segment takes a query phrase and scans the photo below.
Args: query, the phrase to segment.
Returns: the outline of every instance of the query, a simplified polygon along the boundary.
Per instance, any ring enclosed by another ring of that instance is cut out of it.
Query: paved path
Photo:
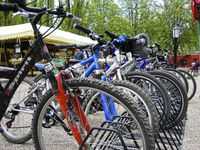
[[[189,103],[188,111],[188,115],[187,117],[188,119],[186,125],[186,129],[183,144],[182,148],[184,149],[182,150],[200,150],[200,77],[196,77],[197,87],[198,87],[197,90],[196,94],[193,98]]]
[[[188,111],[188,119],[186,124],[186,128],[182,150],[200,150],[200,84],[200,77],[196,78],[195,78],[197,82],[197,86],[198,86],[197,92],[195,96],[191,101],[189,104]],[[27,143],[23,145],[9,144],[11,143],[6,142],[6,140],[0,134],[0,150],[34,150],[33,144],[31,140]]]

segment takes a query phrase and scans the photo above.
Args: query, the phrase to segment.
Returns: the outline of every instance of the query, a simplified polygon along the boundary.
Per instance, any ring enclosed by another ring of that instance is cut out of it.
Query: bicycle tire
[[[143,89],[145,89],[146,93],[148,93],[153,101],[155,106],[160,107],[158,103],[158,99],[160,99],[162,106],[161,110],[162,111],[156,110],[160,112],[157,113],[160,113],[160,120],[163,120],[159,123],[161,124],[166,123],[164,122],[168,120],[171,109],[171,103],[170,98],[168,94],[168,93],[165,88],[159,80],[158,80],[153,76],[147,73],[139,71],[134,71],[136,72],[131,72],[125,75],[126,80],[127,80],[133,83],[138,85]],[[142,85],[140,85],[141,80],[142,81],[145,81],[154,86],[159,93],[154,93],[156,92],[147,89]]]
[[[33,80],[36,82],[40,81],[42,78],[46,78],[46,74],[38,74],[40,75],[36,75]]]
[[[168,70],[170,74],[170,71],[173,75],[177,76],[177,79],[179,79],[185,88],[185,89],[188,93],[189,87],[189,86],[188,82],[186,78],[183,74],[183,72],[182,74],[179,70],[171,68],[166,68],[167,72]]]
[[[151,120],[153,128],[152,132],[156,134],[153,135],[156,135],[158,133],[159,129],[159,122],[162,121],[158,119],[158,114],[154,104],[148,94],[146,94],[144,90],[143,90],[138,86],[128,81],[122,80],[113,80],[111,83],[118,87],[123,88],[125,88],[124,91],[129,90],[129,89],[136,93],[136,95],[137,93],[139,98],[140,96],[142,101],[143,99],[143,103],[148,106],[146,106],[146,110],[147,108],[149,112],[149,115],[151,115]],[[131,98],[133,99],[132,96]]]
[[[46,75],[47,74],[42,74],[38,75],[32,80],[39,85],[39,90],[41,91],[41,95],[45,95],[45,94],[51,87],[50,83]]]
[[[153,138],[151,130],[149,126],[148,122],[140,112],[134,105],[129,97],[122,90],[118,88],[113,86],[113,85],[103,81],[94,80],[90,79],[74,79],[70,80],[66,80],[67,85],[71,88],[77,89],[84,88],[87,90],[97,90],[102,93],[110,95],[113,99],[117,101],[117,104],[123,104],[122,106],[126,108],[128,113],[130,113],[131,117],[131,118],[135,118],[138,124],[140,129],[142,132],[142,138],[143,140],[141,144],[143,145],[145,150],[151,150],[155,148],[154,138]],[[35,144],[35,148],[39,150],[41,149],[45,150],[44,144],[45,144],[44,138],[42,136],[42,124],[46,110],[46,108],[49,108],[49,104],[51,104],[51,100],[55,100],[55,96],[54,98],[52,91],[48,91],[48,92],[44,98],[39,104],[34,114],[33,123],[32,128],[33,126],[33,140]],[[63,140],[68,139],[66,138],[60,137],[58,138],[55,134],[61,133],[64,136],[63,129],[62,132],[57,131],[53,134],[56,140],[60,140],[62,140],[61,144],[63,144],[64,145]],[[51,148],[55,149],[56,144],[59,144],[59,141],[56,142],[58,143],[50,143],[49,139],[47,139],[48,143],[50,144]],[[65,149],[71,145],[70,149],[74,149],[72,147],[74,143],[73,144],[67,143],[67,145],[62,147]],[[73,140],[73,137],[67,138],[72,140]],[[100,116],[96,116],[98,121],[101,121],[97,118]],[[58,149],[62,148],[60,144]],[[54,127],[48,128],[48,132],[49,130]],[[50,137],[52,141],[54,137]],[[47,134],[48,138],[51,135]],[[55,129],[58,129],[57,125]],[[120,100],[123,99],[123,101]],[[91,123],[94,124],[94,122]]]
[[[166,124],[165,128],[172,128],[177,125],[183,120],[186,115],[187,110],[188,106],[187,93],[181,82],[181,81],[178,80],[172,75],[166,71],[165,70],[159,71],[161,70],[157,70],[153,71],[148,71],[149,74],[153,75],[157,78],[163,83],[170,94],[172,107],[171,108],[171,113],[169,120]],[[178,97],[177,95],[178,93]],[[178,109],[177,107],[178,105]],[[170,89],[171,88],[173,89]]]
[[[31,127],[32,116],[27,113],[29,113],[33,112],[34,106],[26,106],[25,103],[28,99],[25,100],[24,103],[18,103],[19,98],[24,98],[29,91],[32,86],[33,86],[33,82],[30,79],[26,78],[22,81],[22,82],[17,90],[14,95],[12,101],[11,99],[10,108],[9,106],[5,114],[1,121],[1,127],[3,130],[2,134],[7,141],[13,143],[18,144],[22,144],[26,142],[32,138],[32,134]],[[29,98],[35,98],[31,100],[39,99],[38,94],[34,92],[35,93],[35,97],[26,97]],[[15,101],[14,105],[11,103]],[[12,107],[15,105],[14,110]],[[23,121],[26,119],[26,122]],[[5,79],[6,79],[5,75],[4,78]],[[9,79],[9,77],[6,78]],[[24,92],[28,91],[27,92],[27,93]],[[24,93],[25,95],[22,94]],[[14,119],[13,121],[11,120]]]
[[[142,110],[147,119],[148,120],[152,130],[155,135],[158,133],[159,127],[158,115],[155,107],[148,94],[147,94],[138,86],[128,81],[122,80],[114,80],[109,83],[111,83],[118,87],[123,89],[125,93],[129,94],[129,95],[136,104],[140,110]],[[98,109],[103,109],[101,108],[97,108],[95,102],[98,103],[100,103],[99,97],[99,93],[92,93],[86,96],[85,100],[82,105],[83,105],[83,109],[87,111],[86,112],[91,108],[89,107],[93,107],[93,111],[95,107]],[[101,105],[100,107],[102,107]]]
[[[189,88],[187,95],[188,95],[188,99],[189,101],[193,98],[196,93],[197,87],[196,82],[194,78],[190,73],[186,71],[181,69],[182,68],[177,68],[177,70],[179,70],[185,77],[186,75],[186,78],[189,83],[189,85],[188,83],[189,87],[188,90]]]

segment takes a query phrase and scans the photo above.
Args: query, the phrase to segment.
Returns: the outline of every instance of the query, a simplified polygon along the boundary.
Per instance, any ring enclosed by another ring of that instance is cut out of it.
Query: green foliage
[[[198,26],[194,25],[191,10],[191,5],[190,1],[186,0],[143,0],[60,0],[61,3],[66,5],[66,10],[82,18],[83,22],[78,23],[84,26],[93,30],[99,34],[103,34],[104,30],[108,30],[118,35],[123,34],[131,36],[134,36],[140,33],[145,33],[150,36],[151,43],[156,42],[160,43],[163,48],[172,49],[172,30],[175,25],[177,25],[181,28],[180,49],[183,53],[189,53],[198,49]],[[21,19],[20,17],[12,18],[12,13],[6,13],[0,12],[0,16],[1,20],[0,25],[2,26],[7,25],[18,24],[28,22],[28,19]],[[76,21],[68,19],[66,19],[59,29],[72,32],[79,34],[83,34],[76,30],[72,26]],[[52,8],[59,3],[52,0],[38,0],[36,4],[32,4],[32,6]],[[54,19],[48,20],[49,16],[45,15],[41,22],[47,21],[43,25],[51,26]],[[0,0],[1,3],[4,0]]]

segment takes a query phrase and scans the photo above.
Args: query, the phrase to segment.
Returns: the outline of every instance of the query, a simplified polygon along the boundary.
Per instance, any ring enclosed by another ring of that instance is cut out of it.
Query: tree
[[[187,0],[144,0],[118,0],[118,3],[114,0],[59,0],[66,5],[66,10],[71,13],[82,18],[82,22],[77,23],[93,30],[99,34],[103,34],[105,29],[118,34],[116,35],[123,34],[131,36],[134,36],[140,33],[146,33],[150,38],[150,43],[155,41],[161,44],[161,46],[165,48],[172,49],[172,30],[175,25],[178,25],[181,29],[180,48],[183,52],[194,51],[198,48],[198,31],[196,26],[194,26],[190,9],[190,2]],[[24,23],[29,21],[26,19],[21,19],[20,17],[12,18],[12,13],[2,12],[0,14],[1,21],[0,25],[8,25]],[[65,19],[60,28],[61,29],[80,34],[83,34],[72,27],[76,21],[69,19]],[[36,4],[31,4],[32,6],[53,8],[57,6],[58,2],[53,0],[38,0]],[[55,19],[49,19],[50,15],[44,15],[40,23],[45,23],[42,25],[51,26]],[[1,3],[4,0],[0,0]]]

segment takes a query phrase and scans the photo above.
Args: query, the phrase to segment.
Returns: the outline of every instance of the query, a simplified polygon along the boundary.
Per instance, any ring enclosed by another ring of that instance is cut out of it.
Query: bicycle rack
[[[116,116],[111,120],[113,121],[106,121],[102,123],[100,127],[96,127],[91,129],[84,139],[79,149],[80,150],[84,149],[86,145],[87,146],[91,149],[95,150],[99,150],[99,149],[103,150],[108,149],[120,150],[139,149],[139,144],[137,143],[137,139],[140,138],[137,134],[132,134],[131,129],[135,126],[132,126],[133,120],[130,116],[126,115],[126,112],[120,116]],[[155,144],[156,150],[180,150],[183,142],[184,133],[186,121],[186,118],[180,123],[176,126],[170,129],[165,129],[162,124],[164,122],[163,117],[167,117],[165,115],[161,116],[161,114],[162,113],[158,113],[161,119],[159,125],[160,128],[158,133],[155,137]],[[123,140],[126,139],[133,139],[128,141],[128,142]],[[162,106],[158,101],[159,105],[158,107],[162,108]],[[156,108],[158,112],[159,112],[157,106]],[[173,117],[171,120],[168,121],[172,121]]]
[[[158,135],[155,137],[156,147],[157,150],[180,150],[182,145],[184,134],[185,127],[186,121],[186,119],[183,119],[181,123],[180,123],[174,127],[170,129],[164,129],[162,125],[160,123],[159,126],[160,124],[160,129]],[[163,121],[161,115],[158,113],[159,114],[161,118],[161,122]],[[172,121],[171,119],[168,121]]]
[[[87,135],[84,139],[79,149],[80,150],[84,149],[84,146],[88,146],[94,150],[100,149],[102,150],[106,149],[123,150],[121,149],[126,150],[130,149],[139,148],[139,146],[136,139],[139,138],[130,133],[132,132],[131,131],[130,126],[132,119],[132,118],[128,116],[115,116],[112,121],[107,121],[103,122],[101,126],[98,128],[96,127],[91,129]],[[122,137],[122,136],[126,138],[127,139],[132,139],[134,140],[129,140],[126,144],[125,142]]]

